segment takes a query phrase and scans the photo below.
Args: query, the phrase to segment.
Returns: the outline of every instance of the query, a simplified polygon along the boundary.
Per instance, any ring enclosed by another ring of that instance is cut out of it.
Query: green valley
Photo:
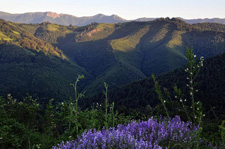
[[[74,26],[65,26],[53,24],[46,22],[39,24],[21,24],[9,22],[1,20],[0,37],[0,41],[1,81],[1,85],[8,87],[2,89],[0,95],[5,96],[9,93],[16,95],[25,96],[27,93],[33,96],[50,98],[54,98],[60,101],[65,95],[72,96],[69,92],[70,88],[69,84],[72,83],[78,74],[82,74],[86,77],[82,81],[80,89],[86,90],[86,96],[90,96],[98,92],[101,92],[103,88],[103,82],[107,82],[110,89],[136,81],[150,77],[152,73],[157,75],[168,72],[181,67],[187,62],[185,56],[185,45],[192,46],[197,56],[211,57],[225,52],[225,25],[209,23],[197,24],[190,25],[181,20],[173,18],[161,18],[153,21],[145,22],[131,22],[112,24],[107,24],[91,23],[90,25],[78,27]],[[50,90],[51,94],[46,97],[45,91]],[[44,88],[45,84],[50,87]],[[60,92],[61,88],[66,91]]]

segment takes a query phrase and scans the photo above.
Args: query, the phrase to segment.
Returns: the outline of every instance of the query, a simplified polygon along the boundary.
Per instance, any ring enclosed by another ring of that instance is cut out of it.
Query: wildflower
[[[182,102],[182,99],[180,99],[180,102]]]
[[[164,142],[168,140],[179,142],[184,142],[191,141],[192,138],[186,136],[191,136],[194,132],[198,130],[198,127],[193,126],[190,122],[185,123],[181,120],[179,116],[175,116],[175,118],[168,120],[164,120],[160,122],[151,118],[146,121],[142,121],[136,122],[134,121],[126,125],[118,125],[117,128],[111,128],[108,130],[103,129],[102,131],[90,130],[83,133],[79,139],[70,141],[64,142],[53,147],[53,149],[68,148],[68,149],[73,148],[99,148],[101,145],[101,148],[146,148],[144,149],[151,148],[163,148],[159,144],[160,142]]]

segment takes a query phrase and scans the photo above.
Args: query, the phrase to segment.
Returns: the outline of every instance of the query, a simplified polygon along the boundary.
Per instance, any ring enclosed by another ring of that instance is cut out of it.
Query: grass
[[[160,42],[159,41],[164,39],[166,36],[168,32],[169,24],[165,24],[162,28],[162,30],[161,28],[157,34],[155,34],[155,36],[151,39],[150,43],[156,42]]]
[[[39,26],[39,24],[18,24],[20,28],[27,31],[32,34],[35,34],[36,31]]]
[[[79,34],[77,35],[80,36],[80,41],[78,42],[85,42],[83,41],[87,42],[90,41],[103,40],[109,36],[114,33],[115,29],[115,24],[107,24],[103,23],[105,24],[95,24],[91,25],[88,27],[83,31]]]
[[[55,32],[53,31],[59,31],[59,25],[53,24],[48,24],[47,26],[47,30]]]
[[[96,27],[96,29],[98,29],[102,31],[103,30],[111,29],[115,28],[115,24],[114,24],[100,23],[102,24],[98,24]]]
[[[167,46],[170,48],[175,48],[177,46],[182,46],[183,45],[182,38],[182,34],[186,33],[183,31],[174,31],[172,37],[172,39],[168,42]]]
[[[1,32],[0,33],[0,39],[8,41],[13,40]]]
[[[145,27],[140,29],[131,35],[130,35],[126,37],[122,37],[124,38],[112,40],[110,44],[112,47],[114,51],[126,52],[133,51],[134,51],[136,47],[139,43],[141,39],[149,30],[149,26],[145,26]]]

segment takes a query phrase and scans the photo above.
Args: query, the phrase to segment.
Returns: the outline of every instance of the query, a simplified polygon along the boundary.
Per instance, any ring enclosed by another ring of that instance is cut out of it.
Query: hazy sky
[[[100,13],[108,15],[116,14],[126,19],[134,19],[142,17],[180,17],[188,19],[191,18],[211,18],[216,17],[221,18],[225,18],[225,0],[0,0],[0,11],[14,13],[35,12],[51,11],[59,13],[64,13],[74,15],[79,17],[82,16],[91,16]]]

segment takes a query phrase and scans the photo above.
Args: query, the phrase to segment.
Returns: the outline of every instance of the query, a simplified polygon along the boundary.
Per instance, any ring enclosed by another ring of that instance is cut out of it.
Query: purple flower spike
[[[147,121],[132,122],[127,125],[118,125],[117,128],[111,128],[108,130],[102,129],[101,131],[91,130],[83,133],[81,137],[76,140],[66,142],[66,143],[63,142],[52,148],[54,149],[90,149],[94,148],[99,149],[121,148],[138,149],[159,149],[165,147],[170,142],[187,142],[191,141],[193,132],[198,131],[198,127],[194,126],[189,122],[185,122],[181,121],[180,117],[177,116],[172,119],[166,120],[160,120],[160,122],[151,118]]]

